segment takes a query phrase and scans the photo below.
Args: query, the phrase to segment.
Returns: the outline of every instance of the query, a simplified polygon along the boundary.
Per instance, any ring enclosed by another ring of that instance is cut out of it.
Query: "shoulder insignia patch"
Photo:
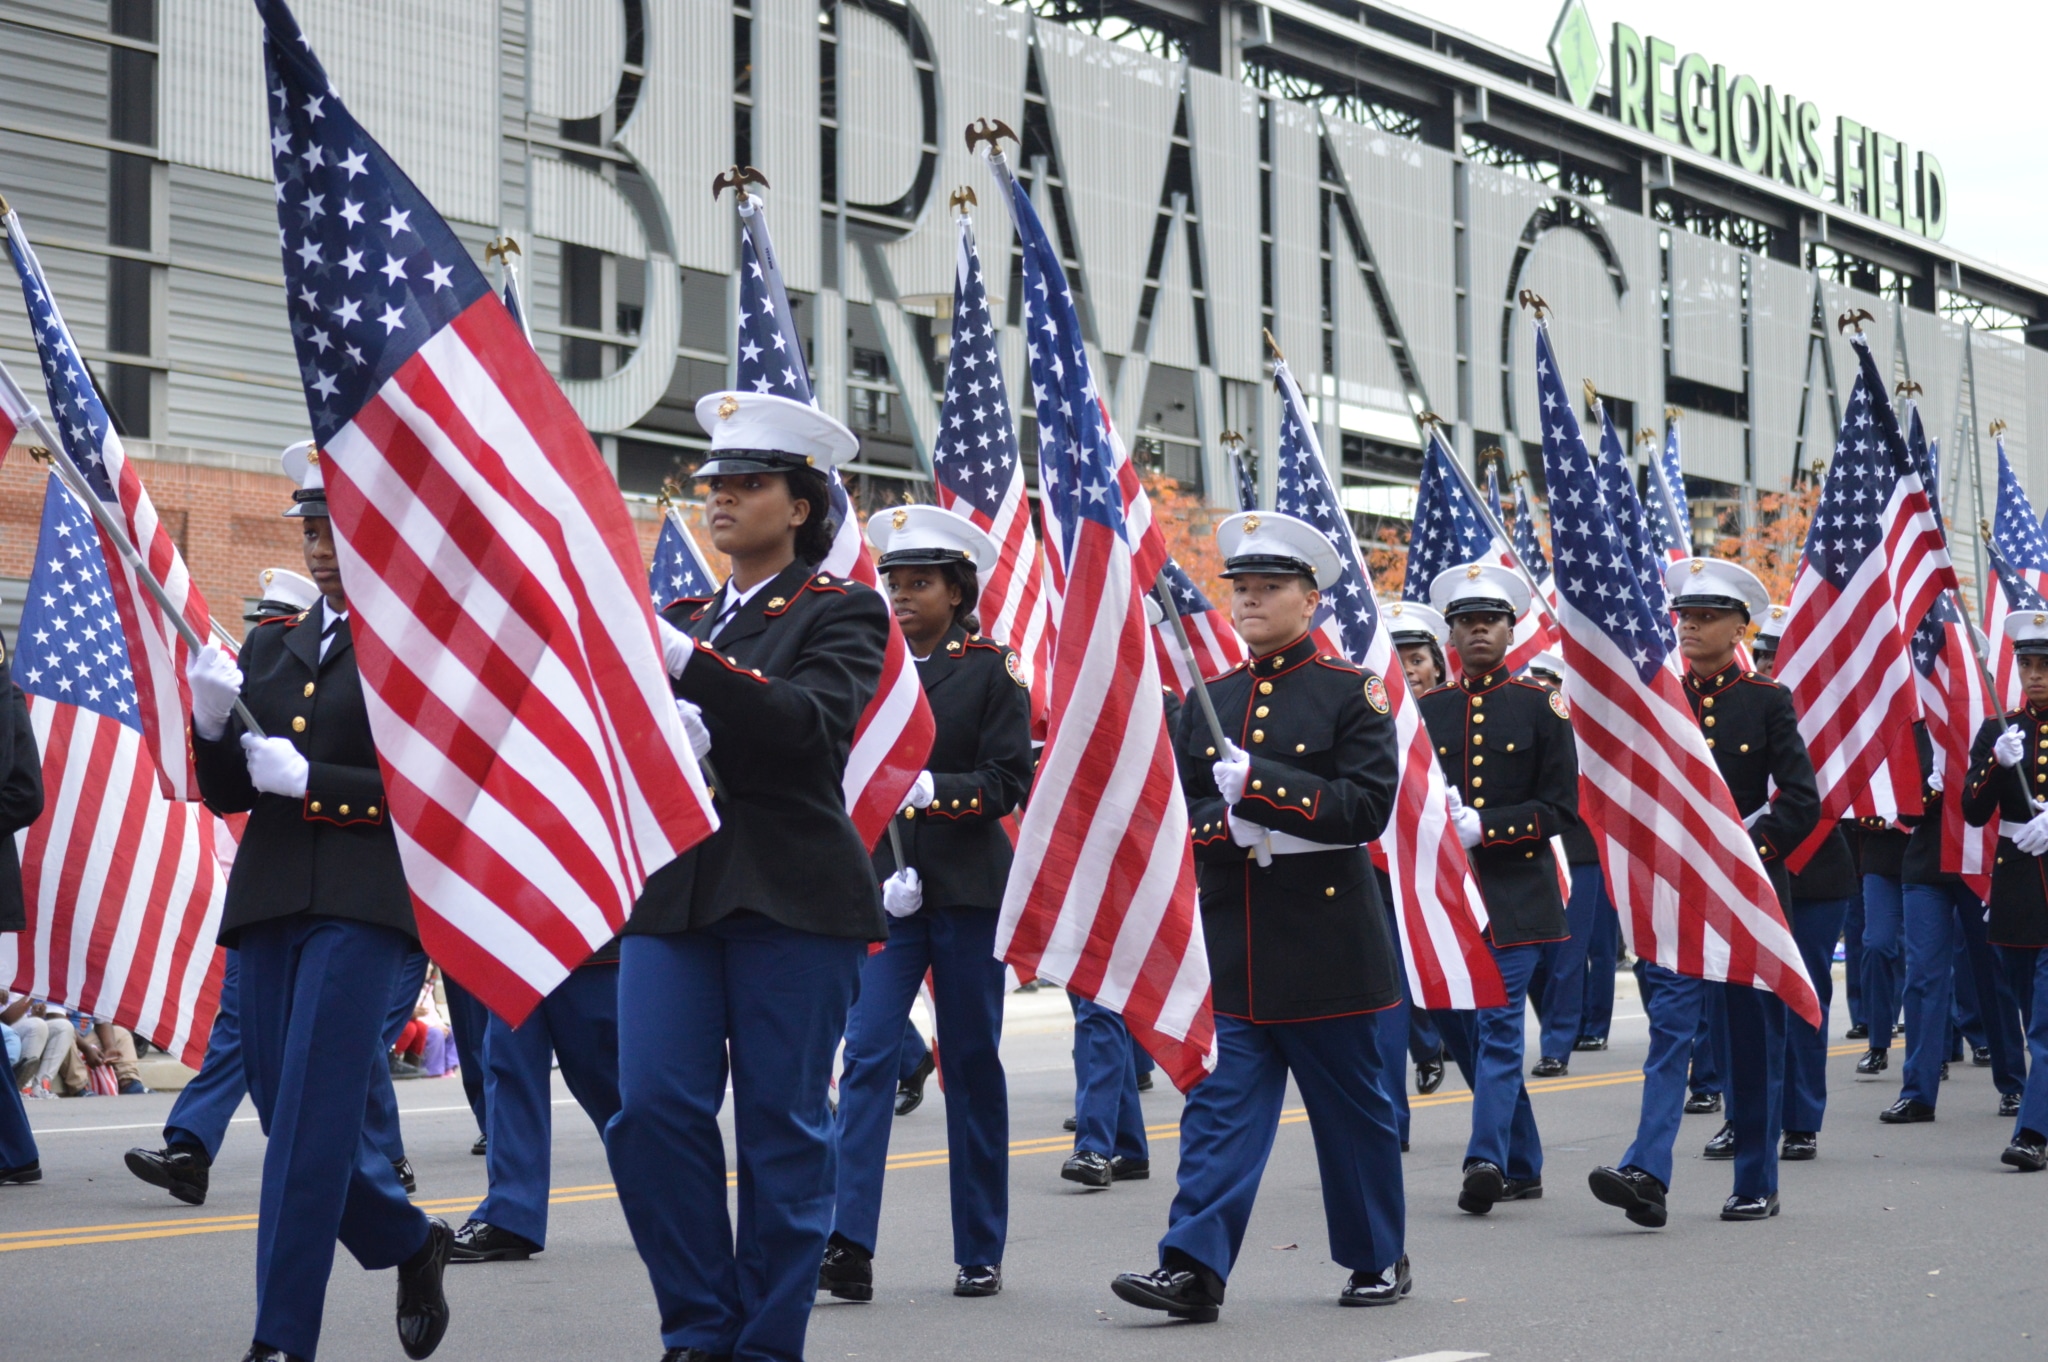
[[[1363,688],[1366,701],[1377,713],[1384,715],[1390,713],[1390,706],[1384,680],[1378,674],[1368,674],[1365,679]]]
[[[1023,673],[1023,667],[1020,655],[1010,651],[1005,657],[1005,669],[1012,680],[1021,687],[1028,688],[1029,683]]]
[[[1563,696],[1560,690],[1549,690],[1548,695],[1548,702],[1551,709],[1558,717],[1569,721],[1570,714]]]

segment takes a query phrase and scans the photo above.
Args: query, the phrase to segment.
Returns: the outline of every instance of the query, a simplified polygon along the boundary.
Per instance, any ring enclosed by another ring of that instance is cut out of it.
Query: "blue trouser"
[[[564,1084],[602,1135],[619,1108],[618,967],[610,961],[578,967],[515,1028],[492,1016],[487,1040],[488,1194],[471,1217],[546,1247],[553,1127],[550,1055],[558,1057]]]
[[[4,1076],[8,1081],[0,1085],[5,1087],[6,1093],[0,1096],[0,1171],[16,1169],[39,1163],[39,1154],[17,1085],[13,1083],[11,1068]]]
[[[1817,995],[1821,1016],[1818,1028],[1789,1011],[1785,1018],[1787,1044],[1782,1122],[1786,1130],[1815,1133],[1821,1130],[1827,1101],[1826,1066],[1828,1044],[1827,1027],[1833,991],[1832,969],[1834,948],[1842,933],[1844,919],[1854,899],[1794,899],[1790,927]]]
[[[897,1080],[899,1084],[911,1080],[931,1053],[928,1045],[911,1020],[906,1014],[899,1049],[897,1068]]]
[[[231,949],[225,951],[218,1009],[205,1054],[197,1073],[175,1100],[162,1131],[165,1146],[185,1145],[202,1149],[210,1165],[218,1156],[228,1126],[249,1087],[244,1074],[238,997],[240,969],[239,951]]]
[[[1902,895],[1904,921],[1906,1053],[1901,1097],[1937,1106],[1941,1066],[1947,1058],[1952,1020],[1956,940],[1959,932],[1964,940],[1983,938],[1983,904],[1965,887],[1959,884],[1905,884]],[[2005,1008],[1988,1011],[1995,1060],[2002,1060],[2010,1084],[2018,1067],[2015,1055],[2018,1025]],[[1998,997],[1995,980],[1985,989],[1995,1004]],[[2017,1091],[2019,1086],[2000,1085],[2002,1091]]]
[[[1777,1192],[1779,1143],[1783,1127],[1787,1008],[1775,994],[1745,985],[1724,984],[1713,986],[1724,998],[1728,1052],[1727,1118],[1735,1136],[1733,1194],[1742,1197],[1763,1197]]]
[[[1376,1013],[1375,1039],[1379,1053],[1379,1082],[1394,1107],[1399,1141],[1404,1147],[1409,1143],[1411,1126],[1406,1063],[1410,1048],[1414,1017],[1425,1015],[1422,1009],[1414,1008],[1405,967],[1400,970],[1401,998],[1395,1004]],[[1401,937],[1400,916],[1385,873],[1377,871],[1390,937],[1399,956]]]
[[[1160,1242],[1162,1264],[1169,1249],[1188,1256],[1227,1280],[1238,1255],[1279,1124],[1290,1071],[1303,1100],[1316,1149],[1332,1261],[1355,1272],[1379,1273],[1397,1262],[1404,1252],[1405,1210],[1401,1162],[1392,1106],[1379,1080],[1378,1016],[1367,1013],[1313,1021],[1260,1025],[1228,1016],[1216,1016],[1217,1067],[1188,1093],[1182,1116],[1178,1190],[1169,1211],[1169,1229]]]
[[[1541,953],[1539,945],[1494,948],[1488,943],[1506,988],[1507,1006],[1477,1009],[1465,1035],[1455,1035],[1461,1028],[1445,1023],[1444,1038],[1466,1074],[1473,1096],[1472,1130],[1464,1162],[1487,1161],[1501,1168],[1506,1177],[1527,1180],[1541,1176],[1542,1151],[1523,1074],[1526,994]]]
[[[858,999],[848,1021],[840,1088],[840,1158],[834,1230],[872,1255],[875,1249],[904,1023],[921,980],[931,971],[937,1031],[942,1038],[946,1077],[945,1104],[954,1260],[962,1266],[1001,1264],[1007,1237],[1009,1134],[1007,1083],[999,1052],[1004,998],[1004,963],[993,953],[998,914],[993,908],[928,908],[891,922],[887,946],[866,960]]]
[[[2020,1112],[2015,1126],[2014,1139],[2027,1132],[2036,1140],[2048,1139],[2048,949],[2002,946],[1997,949],[2010,990],[2017,999],[2024,1019],[2029,1062]]]
[[[1607,892],[1603,875],[1600,888],[1600,897],[1588,943],[1586,981],[1580,1031],[1583,1036],[1604,1040],[1608,1038],[1612,1021],[1617,963],[1621,941],[1618,914]]]
[[[1710,990],[1702,999],[1701,1018],[1692,1043],[1690,1086],[1694,1092],[1727,1094],[1729,1090],[1728,1073],[1728,1043],[1725,998]]]
[[[1864,930],[1862,975],[1865,1019],[1869,1029],[1869,1045],[1876,1050],[1890,1050],[1894,1023],[1898,1020],[1904,981],[1904,885],[1896,878],[1866,873],[1863,877]]]
[[[1863,990],[1865,913],[1860,884],[1858,894],[1847,900],[1848,906],[1843,925],[1842,938],[1847,1008],[1852,1027],[1867,1026]]]
[[[622,1208],[656,1294],[663,1344],[761,1361],[799,1362],[833,1212],[837,1142],[828,1100],[834,1058],[859,981],[867,945],[856,939],[819,936],[744,911],[683,934],[624,936],[619,971],[621,1109],[607,1128],[606,1145]],[[728,1076],[729,1052],[738,1168],[737,1223],[728,1214],[725,1145],[718,1123]]]
[[[486,1037],[492,1014],[481,1001],[444,972],[442,979],[460,1076],[466,1100],[472,1111],[480,1133],[488,1131],[487,1108]]]
[[[1977,984],[1967,945],[1958,932],[1953,951],[1952,980],[1952,1024],[1947,1058],[1954,1062],[1966,1058],[1963,1047],[1988,1047],[1984,1016],[1979,1004]]]
[[[395,1163],[406,1159],[395,1093],[387,1062],[381,1069],[381,1076],[372,1076],[366,1127],[386,1158]],[[384,1048],[387,1054],[414,1016],[430,959],[416,948],[407,956],[394,983],[382,1033]]]
[[[1543,945],[1537,973],[1544,980],[1539,1008],[1540,1052],[1543,1058],[1568,1060],[1583,1029],[1587,957],[1600,904],[1605,897],[1604,882],[1599,864],[1570,866],[1571,890],[1567,905],[1568,939]]]
[[[1648,962],[1639,962],[1637,972],[1649,1028],[1649,1045],[1643,1068],[1644,1082],[1637,1133],[1621,1162],[1649,1173],[1668,1188],[1672,1181],[1673,1149],[1681,1122],[1687,1093],[1691,1051],[1704,1009],[1703,998],[1710,985]]]
[[[306,1359],[314,1359],[337,1238],[366,1270],[397,1266],[425,1247],[427,1218],[409,1203],[389,1161],[373,1141],[365,1124],[374,1073],[387,1072],[382,1038],[393,986],[415,943],[397,930],[350,920],[301,914],[254,924],[241,930],[239,996],[243,1070],[268,1142],[265,1152],[256,1249],[257,1311],[254,1340]]]
[[[1091,1151],[1110,1157],[1147,1160],[1149,1152],[1134,1055],[1137,1049],[1120,1015],[1071,993],[1069,999],[1075,1013],[1076,1123],[1075,1152]]]
[[[1993,1085],[2001,1094],[2022,1094],[2026,1079],[2026,1044],[2018,1001],[2008,983],[1987,934],[1983,904],[1971,895],[1957,914],[1959,949],[1954,976],[1959,995],[1966,981],[1974,997],[1976,1020],[1985,1046],[1990,1050]]]
[[[1407,1042],[1410,1057],[1417,1062],[1440,1059],[1444,1052],[1445,1046],[1434,1015],[1430,1010],[1414,1005],[1411,998],[1408,1010]]]

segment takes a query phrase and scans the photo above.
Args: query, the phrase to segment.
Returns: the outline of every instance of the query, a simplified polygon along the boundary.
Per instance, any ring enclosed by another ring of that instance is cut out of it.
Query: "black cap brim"
[[[1490,598],[1468,597],[1448,603],[1441,612],[1447,621],[1466,615],[1483,613],[1504,615],[1512,619],[1518,614],[1511,602],[1503,598]]]
[[[327,518],[331,515],[324,494],[324,488],[314,489],[301,489],[294,492],[294,504],[282,514],[288,518]]]
[[[2015,656],[2037,656],[2048,657],[2048,639],[2040,640],[2027,640],[2015,641],[2013,649]]]
[[[733,450],[720,452],[700,466],[692,476],[697,479],[744,474],[783,473],[816,466],[809,457],[775,451]]]
[[[972,561],[964,551],[938,548],[915,548],[893,551],[881,555],[877,562],[877,570],[884,571],[899,567],[928,566],[950,563],[965,563],[972,567]]]
[[[1738,598],[1728,596],[1695,594],[1678,597],[1671,602],[1671,610],[1692,609],[1739,610],[1747,620],[1750,613],[1750,606],[1748,602]]]
[[[1302,560],[1274,555],[1246,555],[1228,559],[1221,575],[1226,578],[1249,575],[1304,576],[1314,583],[1316,576],[1315,568]]]

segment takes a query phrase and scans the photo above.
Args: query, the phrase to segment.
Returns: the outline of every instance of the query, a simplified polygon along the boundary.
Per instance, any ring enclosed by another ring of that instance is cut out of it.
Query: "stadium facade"
[[[758,167],[823,404],[863,433],[863,495],[894,500],[927,474],[955,256],[951,192],[971,187],[992,285],[1015,315],[1007,215],[961,133],[970,118],[1000,118],[1022,136],[1013,154],[1063,241],[1112,412],[1144,460],[1219,501],[1234,495],[1226,432],[1273,447],[1263,331],[1270,329],[1311,395],[1356,513],[1399,518],[1412,503],[1419,412],[1441,414],[1468,456],[1495,445],[1534,477],[1532,340],[1515,307],[1523,289],[1547,299],[1560,358],[1633,430],[1681,410],[1687,480],[1704,530],[1826,458],[1854,365],[1833,319],[1862,308],[1881,366],[1920,385],[1962,557],[1974,552],[1973,458],[1991,487],[1989,422],[2000,419],[2023,479],[2048,487],[2048,287],[1944,245],[1951,192],[1938,156],[1864,122],[1883,109],[1821,109],[1797,95],[1798,70],[1748,73],[1754,53],[1683,53],[1616,13],[1566,6],[1544,57],[1516,53],[1404,9],[1347,0],[841,0],[301,0],[296,7],[344,97],[472,246],[517,239],[536,341],[630,494],[649,495],[700,456],[691,403],[729,373],[735,220],[711,180],[734,162]],[[255,12],[247,0],[0,0],[0,186],[31,232],[79,340],[203,586],[223,605],[252,592],[254,567],[297,556],[273,520],[275,451],[304,432],[304,409],[282,295]],[[21,577],[35,538],[35,469],[18,456],[0,477],[0,573]],[[0,356],[26,378],[33,366],[18,292],[0,288]],[[1003,348],[1015,392],[1023,342],[1012,325]]]

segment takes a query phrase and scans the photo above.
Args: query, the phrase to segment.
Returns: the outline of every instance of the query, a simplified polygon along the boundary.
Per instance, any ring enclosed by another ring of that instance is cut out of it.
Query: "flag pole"
[[[0,385],[4,385],[15,406],[27,413],[32,427],[44,443],[42,447],[68,488],[85,504],[108,539],[113,542],[189,650],[195,654],[208,645],[173,605],[164,586],[159,582],[132,541],[125,526],[94,493],[42,412],[30,401],[6,366],[0,363]],[[241,718],[247,731],[259,738],[266,736],[244,703],[238,697],[232,711]]]
[[[1189,688],[1194,692],[1211,732],[1213,741],[1219,755],[1233,746],[1226,736],[1198,666],[1184,622],[1172,599],[1170,587],[1163,571],[1155,581],[1153,590],[1165,616],[1171,622],[1173,632],[1193,683]],[[1271,865],[1270,834],[1263,834],[1253,851],[1260,866]]]

